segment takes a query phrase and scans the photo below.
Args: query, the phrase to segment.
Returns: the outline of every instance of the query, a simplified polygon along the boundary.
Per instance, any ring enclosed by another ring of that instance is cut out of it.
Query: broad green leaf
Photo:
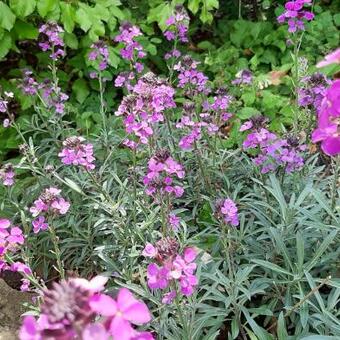
[[[87,32],[91,27],[93,24],[92,18],[90,14],[91,9],[89,6],[82,4],[80,5],[82,5],[76,12],[75,17],[76,21],[79,25],[83,31]]]
[[[9,31],[11,30],[14,24],[16,18],[12,11],[11,10],[6,4],[1,1],[0,4],[0,23],[1,27],[2,27]]]
[[[19,20],[17,20],[15,24],[13,29],[19,39],[37,39],[37,38],[39,34],[37,27],[29,23]]]
[[[112,15],[120,20],[122,20],[126,19],[124,14],[121,9],[116,6],[111,6],[110,5],[109,10]]]
[[[196,14],[198,12],[200,5],[201,0],[189,0],[188,7],[189,10],[194,14]]]
[[[71,48],[76,50],[78,47],[78,43],[77,36],[75,34],[66,32],[64,34],[64,40],[66,45]]]
[[[248,119],[253,116],[256,115],[260,114],[260,112],[256,109],[252,107],[244,107],[237,113],[237,117],[241,118],[242,119]]]
[[[88,96],[90,92],[86,81],[83,79],[77,79],[73,84],[72,88],[75,93],[77,101],[80,103],[83,103]]]
[[[112,67],[117,68],[121,60],[121,59],[117,54],[113,47],[110,46],[108,49],[109,49],[109,65],[114,66]]]
[[[58,4],[59,1],[53,0],[38,0],[37,3],[37,9],[39,14],[44,18],[49,12],[53,11]],[[62,6],[65,3],[61,3]]]
[[[9,33],[5,33],[3,37],[0,41],[0,60],[6,56],[10,49],[12,45],[12,39]]]
[[[25,17],[31,14],[34,10],[36,6],[36,0],[10,0],[10,6],[14,13],[19,17]]]
[[[71,4],[65,3],[61,3],[61,21],[63,24],[65,31],[69,33],[72,33],[75,25],[76,13],[75,9]]]

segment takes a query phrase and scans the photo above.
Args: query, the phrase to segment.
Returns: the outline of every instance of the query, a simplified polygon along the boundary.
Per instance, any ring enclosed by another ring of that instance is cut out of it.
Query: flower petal
[[[116,314],[117,310],[117,305],[116,301],[109,296],[104,294],[97,294],[90,298],[89,303],[92,310],[104,316],[113,316]]]

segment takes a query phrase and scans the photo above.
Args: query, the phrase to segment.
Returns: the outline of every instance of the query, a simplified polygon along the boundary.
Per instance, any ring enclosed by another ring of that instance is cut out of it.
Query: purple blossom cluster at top
[[[165,38],[170,41],[178,39],[180,42],[184,43],[188,42],[187,32],[188,32],[189,17],[184,7],[179,5],[180,6],[176,6],[174,15],[170,16],[166,21],[166,25],[167,25],[166,31],[164,33]]]
[[[302,84],[298,91],[298,100],[299,106],[307,108],[313,108],[317,111],[320,109],[322,101],[326,93],[327,88],[331,82],[323,74],[319,73],[314,73],[316,74],[302,78],[301,82]]]
[[[197,69],[199,62],[193,60],[191,56],[185,54],[178,63],[174,65],[174,70],[178,71],[178,88],[185,88],[185,94],[190,97],[193,97],[200,93],[208,94],[211,90],[207,87],[208,77],[201,72]]]
[[[184,112],[180,121],[176,124],[176,128],[180,129],[184,129],[189,132],[179,140],[179,147],[184,150],[191,150],[196,142],[201,139],[202,133],[202,129],[205,129],[208,135],[212,135],[218,132],[220,124],[229,120],[233,115],[227,111],[231,101],[233,99],[223,91],[218,91],[212,102],[207,101],[203,102],[203,106],[204,112],[197,115],[195,112],[195,105],[191,102],[187,102],[183,104]]]
[[[33,78],[31,70],[23,70],[23,78],[22,82],[20,86],[25,94],[32,95],[36,95],[41,92],[41,97],[44,101],[45,105],[50,109],[54,109],[57,114],[63,114],[65,109],[65,102],[68,100],[69,96],[63,92],[62,92],[60,87],[56,85],[47,79],[43,83],[39,83]]]
[[[23,263],[19,262],[14,262],[10,264],[6,261],[5,256],[11,256],[17,251],[20,246],[24,244],[24,236],[21,229],[16,226],[12,226],[10,221],[6,219],[0,219],[0,273],[5,270],[24,273],[24,274],[29,275],[32,273],[29,267]],[[21,280],[22,282],[21,291],[27,291],[29,287],[29,281],[25,278]]]
[[[172,194],[176,197],[180,197],[183,195],[184,191],[183,187],[179,185],[175,185],[174,178],[183,179],[185,175],[185,172],[180,164],[173,159],[167,151],[161,150],[154,156],[149,160],[148,165],[148,172],[143,180],[144,185],[146,185],[146,194],[150,196],[155,196],[159,195]]]
[[[143,65],[137,60],[146,56],[146,54],[143,50],[143,48],[140,43],[135,40],[135,38],[142,35],[140,30],[137,26],[133,26],[130,22],[124,22],[120,27],[120,34],[116,36],[114,40],[123,44],[124,46],[120,51],[121,56],[125,59],[131,62],[133,66],[137,73],[141,73],[143,69]]]
[[[37,200],[35,200],[33,206],[29,209],[35,219],[32,223],[34,228],[33,230],[35,234],[41,230],[45,230],[48,228],[48,224],[46,222],[46,215],[50,214],[52,216],[58,215],[62,215],[66,214],[70,207],[70,203],[60,196],[61,190],[53,187],[51,187],[44,190],[41,194]]]
[[[304,164],[303,152],[307,149],[305,145],[300,145],[297,139],[293,137],[282,139],[275,134],[269,131],[264,127],[265,119],[261,116],[257,117],[254,117],[253,120],[247,122],[241,126],[240,131],[245,131],[251,129],[253,130],[247,135],[246,139],[243,143],[243,147],[245,150],[254,149],[258,150],[257,156],[252,160],[254,164],[261,167],[261,173],[266,173],[275,171],[280,166],[288,173],[300,170]]]
[[[222,216],[224,222],[233,226],[239,226],[238,209],[235,203],[232,199],[228,198],[218,202],[217,207],[217,215]]]
[[[340,154],[340,80],[335,80],[327,90],[324,98],[322,102],[321,107],[318,113],[318,126],[314,131],[312,135],[312,140],[314,143],[321,142],[321,147],[324,152],[328,155],[332,156]]]
[[[132,94],[125,96],[122,101],[115,114],[118,116],[124,116],[124,123],[127,133],[135,135],[137,138],[137,142],[128,139],[123,143],[130,148],[135,148],[140,144],[147,144],[149,139],[154,134],[153,125],[164,121],[164,111],[168,109],[176,106],[173,98],[175,93],[175,90],[163,80],[155,76],[153,73],[149,72],[142,77],[133,88]]]
[[[49,289],[44,289],[42,298],[43,300],[41,307],[42,312],[37,320],[32,316],[26,316],[22,325],[19,336],[20,340],[69,339],[74,339],[91,340],[95,339],[102,340],[116,339],[127,340],[153,340],[154,338],[150,332],[139,332],[132,326],[145,324],[151,320],[151,316],[147,306],[143,302],[136,299],[128,289],[124,288],[120,289],[116,298],[114,298],[101,292],[104,288],[107,278],[97,276],[90,281],[80,278],[74,278],[56,283]]]
[[[95,61],[99,62],[99,66],[98,66],[100,71],[104,71],[108,66],[109,52],[108,47],[103,41],[99,40],[91,45],[91,50],[88,56],[89,60],[91,61]]]
[[[304,9],[304,5],[311,5],[312,0],[294,0],[292,1],[288,1],[285,5],[285,10],[282,14],[277,17],[278,23],[283,23],[287,22],[289,27],[288,30],[290,33],[294,33],[300,30],[304,30],[304,21],[311,21],[314,17],[313,13]]]
[[[88,170],[92,170],[96,167],[93,163],[95,159],[93,155],[93,145],[89,143],[84,143],[86,138],[76,136],[72,136],[67,138],[63,143],[64,148],[62,150],[58,155],[61,159],[62,163],[69,165],[81,166]]]
[[[232,81],[232,84],[237,85],[249,85],[251,84],[253,80],[253,76],[252,72],[246,69],[240,71],[236,74],[236,78]]]
[[[189,296],[193,294],[194,288],[198,285],[198,280],[195,273],[197,266],[194,262],[197,256],[197,252],[192,248],[189,247],[184,249],[183,255],[178,254],[179,246],[176,240],[168,237],[158,241],[154,247],[151,243],[147,243],[143,252],[143,256],[155,259],[157,263],[150,263],[147,268],[147,282],[150,289],[159,289],[163,290],[169,287],[173,287],[172,282],[178,282],[180,289],[182,295]],[[171,304],[177,294],[173,289],[163,295],[162,303],[166,304]]]
[[[60,33],[64,32],[60,26],[52,22],[44,24],[39,28],[41,42],[39,42],[39,46],[44,52],[49,50],[51,52],[50,56],[53,60],[57,60],[60,57],[64,57],[65,55],[64,47],[64,43]]]
[[[14,184],[14,180],[15,174],[12,164],[8,163],[6,164],[0,168],[0,178],[2,181],[4,186],[11,186]]]

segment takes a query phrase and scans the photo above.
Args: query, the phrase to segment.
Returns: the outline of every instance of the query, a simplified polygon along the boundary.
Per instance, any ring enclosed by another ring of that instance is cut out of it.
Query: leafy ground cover
[[[339,307],[340,291],[339,268],[339,152],[340,80],[339,17],[337,4],[320,4],[305,0],[237,4],[213,0],[123,2],[112,0],[70,2],[69,1],[0,1],[0,53],[2,70],[0,108],[3,119],[0,135],[1,167],[0,272],[2,276],[18,275],[22,291],[32,291],[37,298],[29,305],[20,330],[19,339],[208,339],[337,339],[340,335]]]

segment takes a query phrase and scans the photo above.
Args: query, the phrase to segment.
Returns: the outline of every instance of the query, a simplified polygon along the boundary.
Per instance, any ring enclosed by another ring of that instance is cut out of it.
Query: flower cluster
[[[14,179],[15,175],[13,167],[11,163],[8,163],[6,164],[0,168],[0,178],[5,186],[12,186],[14,183]]]
[[[257,149],[259,154],[252,160],[254,164],[261,167],[261,173],[266,173],[275,171],[280,166],[288,173],[300,170],[304,164],[304,159],[302,155],[306,149],[306,145],[300,145],[298,140],[296,138],[292,137],[285,139],[281,139],[275,134],[267,130],[263,125],[265,123],[265,119],[261,116],[259,117],[254,117],[253,120],[247,122],[241,126],[240,131],[244,131],[252,129],[252,132],[248,135],[243,143],[243,147],[245,150],[252,149]]]
[[[116,115],[125,117],[124,122],[127,134],[133,134],[137,137],[138,141],[136,142],[128,140],[124,143],[130,147],[135,148],[139,144],[147,144],[149,139],[153,134],[153,125],[164,120],[164,111],[168,109],[176,106],[173,98],[176,91],[163,80],[155,76],[153,73],[149,72],[142,77],[133,88],[132,94],[125,96],[117,110]]]
[[[197,252],[192,248],[189,247],[184,249],[183,255],[179,255],[178,252],[179,246],[176,240],[172,238],[165,238],[158,241],[155,246],[149,243],[148,243],[143,251],[143,256],[156,259],[156,263],[150,263],[147,268],[147,281],[150,289],[159,289],[163,290],[169,287],[171,290],[163,296],[162,302],[169,305],[177,295],[174,282],[178,282],[181,294],[188,296],[192,295],[194,289],[198,282],[195,272],[197,266],[194,262],[197,256]]]
[[[195,104],[192,102],[187,102],[183,104],[184,113],[182,116],[180,121],[176,124],[176,128],[188,130],[190,132],[182,137],[179,142],[179,147],[184,150],[191,150],[196,142],[201,139],[202,133],[202,129],[206,130],[208,135],[212,135],[218,132],[220,124],[228,121],[233,115],[227,111],[232,98],[223,91],[217,91],[217,95],[213,99],[211,103],[208,101],[203,102],[204,113],[196,114],[195,109]]]
[[[148,174],[144,177],[143,182],[146,187],[146,194],[151,196],[168,194],[172,194],[177,197],[181,197],[183,195],[184,191],[183,187],[179,185],[174,185],[174,178],[183,179],[185,174],[183,167],[170,156],[169,151],[161,150],[154,156],[149,160],[148,165]]]
[[[302,86],[298,91],[298,100],[299,106],[303,107],[314,108],[318,111],[321,106],[321,103],[325,95],[327,86],[331,83],[322,73],[316,73],[312,75],[302,78],[301,82]]]
[[[42,25],[39,30],[41,43],[40,41],[39,46],[43,51],[50,51],[51,53],[50,57],[54,60],[56,60],[60,57],[65,57],[64,44],[61,34],[63,31],[63,29],[55,23],[50,22]]]
[[[38,89],[41,90],[42,97],[44,101],[48,108],[55,110],[57,114],[61,115],[64,113],[65,107],[65,102],[68,100],[69,96],[63,92],[62,92],[60,87],[56,85],[51,83],[49,80],[45,80],[44,82],[38,85]]]
[[[336,155],[340,153],[340,84],[340,80],[335,80],[327,90],[324,98],[322,102],[321,107],[318,113],[318,124],[317,129],[315,129],[312,135],[312,140],[314,143],[321,142],[321,149],[328,155],[332,156]]]
[[[98,61],[99,63],[99,70],[101,71],[105,70],[108,66],[109,51],[107,46],[103,41],[99,40],[91,45],[91,50],[88,56],[89,60],[92,61]]]
[[[222,200],[217,203],[217,215],[222,217],[225,224],[229,224],[233,226],[239,226],[238,209],[235,203],[232,199],[228,198],[223,200]]]
[[[21,229],[16,226],[12,226],[10,221],[6,219],[0,219],[0,272],[6,270],[23,273],[27,275],[31,274],[30,268],[26,265],[20,262],[14,262],[8,263],[6,260],[6,256],[14,254],[20,245],[24,244],[24,236]],[[29,281],[23,277],[22,282],[21,291],[27,291],[29,287]]]
[[[170,16],[166,21],[167,28],[164,34],[164,35],[168,41],[179,39],[178,40],[183,43],[189,42],[188,41],[187,33],[188,31],[189,17],[186,11],[183,6],[176,6],[174,15]]]
[[[198,71],[197,67],[200,62],[193,60],[191,56],[185,54],[181,59],[175,66],[174,64],[174,70],[179,71],[178,78],[178,88],[185,88],[185,94],[189,97],[193,97],[199,93],[209,94],[210,90],[207,86],[208,77],[203,74],[202,72]]]
[[[29,209],[33,217],[38,217],[32,222],[35,234],[41,230],[45,230],[48,228],[48,224],[45,222],[46,220],[45,214],[58,215],[62,215],[66,214],[70,207],[70,203],[60,196],[61,190],[53,187],[44,190],[37,200],[35,200],[33,206]]]
[[[26,95],[36,95],[38,91],[38,84],[32,75],[34,73],[31,71],[26,69],[26,70],[23,71],[23,78],[20,87]]]
[[[290,33],[294,33],[300,30],[304,30],[304,20],[309,21],[313,20],[314,14],[311,12],[304,9],[305,4],[311,5],[312,0],[295,0],[289,1],[285,4],[285,10],[282,14],[277,17],[278,22],[281,23],[287,22],[289,27],[288,30]]]
[[[252,72],[246,69],[240,71],[236,74],[236,78],[232,81],[232,84],[237,85],[249,85],[251,84],[253,80],[253,76]]]
[[[24,70],[23,74],[23,78],[22,82],[20,86],[24,93],[28,95],[35,95],[40,92],[45,105],[50,109],[52,109],[58,114],[63,114],[65,109],[65,102],[68,100],[69,96],[63,92],[60,87],[52,83],[47,78],[43,83],[39,83],[33,78],[31,70]]]
[[[140,43],[135,40],[135,38],[142,35],[141,30],[137,27],[132,25],[131,23],[125,22],[119,27],[120,34],[116,36],[114,40],[123,44],[124,46],[120,51],[121,56],[132,63],[134,68],[138,72],[136,73],[141,73],[143,69],[143,65],[137,60],[146,56],[146,54],[143,50],[143,48]]]
[[[89,143],[84,143],[86,138],[76,136],[72,136],[67,138],[63,143],[64,148],[62,150],[58,155],[61,159],[62,163],[68,165],[72,165],[81,166],[88,170],[93,170],[96,166],[92,163],[96,160],[93,155],[93,145]]]
[[[131,325],[140,325],[149,322],[151,318],[150,312],[144,303],[134,298],[130,291],[124,288],[120,288],[116,300],[105,294],[101,293],[107,280],[106,278],[98,276],[89,281],[82,279],[71,279],[58,283],[54,283],[51,289],[45,289],[43,292],[43,302],[41,306],[41,314],[37,321],[33,316],[25,316],[19,335],[20,340],[67,339],[77,339],[88,340],[99,339],[106,340],[113,339],[136,340],[153,340],[152,334],[148,332],[139,332]],[[102,316],[97,322],[98,316]]]
[[[13,98],[14,95],[13,92],[10,92],[4,91],[4,95],[5,99],[2,99],[0,96],[0,112],[2,113],[6,113],[8,109],[8,103],[9,99]]]

